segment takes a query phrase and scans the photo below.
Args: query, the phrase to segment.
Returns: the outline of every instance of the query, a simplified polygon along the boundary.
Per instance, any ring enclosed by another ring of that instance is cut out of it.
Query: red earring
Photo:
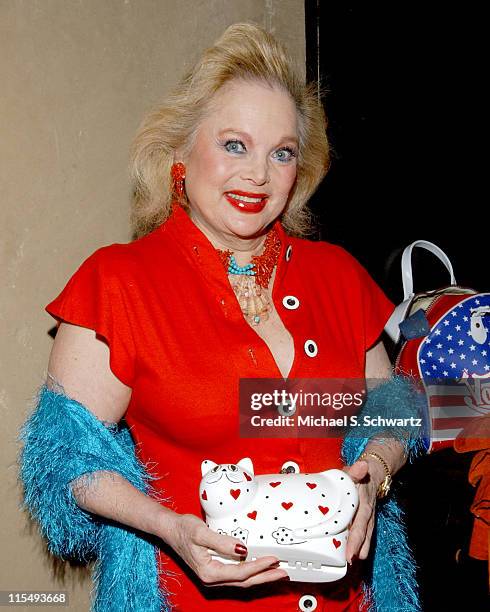
[[[173,187],[180,201],[182,199],[184,192],[185,166],[182,162],[177,162],[172,165],[171,170],[171,174],[173,181]]]

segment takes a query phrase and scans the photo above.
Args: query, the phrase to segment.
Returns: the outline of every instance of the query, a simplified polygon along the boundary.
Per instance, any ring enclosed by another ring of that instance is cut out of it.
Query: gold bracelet
[[[370,452],[363,452],[359,458],[360,460],[364,457],[369,456],[373,457],[379,461],[383,465],[386,474],[384,479],[378,488],[377,493],[377,498],[381,499],[387,496],[390,490],[392,482],[392,476],[388,465],[382,456],[375,452],[368,451]]]

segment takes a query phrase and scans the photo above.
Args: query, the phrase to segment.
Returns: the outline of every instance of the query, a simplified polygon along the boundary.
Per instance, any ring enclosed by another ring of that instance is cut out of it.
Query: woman
[[[271,556],[231,565],[212,560],[208,549],[240,559],[247,553],[239,539],[211,531],[201,519],[198,491],[201,462],[207,458],[223,464],[251,456],[257,473],[272,473],[294,469],[311,472],[342,466],[339,439],[241,439],[236,435],[239,378],[296,378],[390,378],[391,366],[379,337],[393,307],[359,263],[339,246],[302,239],[310,226],[306,202],[328,169],[328,150],[323,113],[312,89],[302,86],[281,46],[267,33],[254,25],[238,24],[230,27],[201,59],[165,103],[146,119],[135,141],[133,164],[137,190],[133,217],[138,239],[129,244],[115,244],[98,250],[84,262],[58,297],[45,308],[60,322],[48,365],[48,386],[57,381],[65,395],[78,401],[102,422],[118,423],[123,417],[129,425],[142,462],[153,470],[155,492],[170,497],[160,503],[114,472],[100,473],[94,482],[78,479],[72,488],[79,506],[91,513],[158,537],[162,589],[177,610],[287,609],[360,609],[359,559],[366,559],[369,552],[377,493],[406,461],[400,443],[370,441],[364,459],[345,469],[359,485],[360,505],[352,526],[347,548],[348,574],[343,581],[321,585],[290,582]]]

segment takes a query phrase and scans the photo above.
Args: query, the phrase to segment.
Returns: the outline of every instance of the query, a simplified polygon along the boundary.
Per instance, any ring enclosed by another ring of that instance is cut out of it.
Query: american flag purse
[[[450,260],[438,246],[426,241],[415,241],[405,249],[402,258],[402,275],[405,300],[397,307],[384,328],[398,347],[394,373],[414,376],[422,382],[427,398],[426,431],[426,446],[429,451],[453,446],[453,442],[458,435],[478,436],[478,416],[490,415],[490,293],[479,293],[473,289],[457,286]],[[415,247],[425,248],[439,258],[447,268],[451,279],[451,285],[414,295],[411,259]]]

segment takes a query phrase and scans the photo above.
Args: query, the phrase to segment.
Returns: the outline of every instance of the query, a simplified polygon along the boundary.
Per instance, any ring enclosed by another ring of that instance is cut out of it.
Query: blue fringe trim
[[[91,612],[170,612],[168,594],[159,588],[159,572],[156,547],[145,538],[145,534],[87,512],[78,506],[70,487],[70,482],[84,474],[84,486],[96,478],[99,470],[117,472],[137,488],[160,501],[164,501],[150,485],[155,479],[137,459],[134,444],[128,428],[102,422],[81,404],[62,393],[43,385],[38,393],[36,408],[21,429],[19,439],[24,445],[19,457],[19,476],[24,488],[23,509],[28,511],[39,527],[51,553],[65,560],[69,558],[84,562],[96,559],[94,570],[94,589]]]
[[[20,478],[24,487],[24,507],[38,523],[52,553],[63,559],[74,559],[85,562],[95,559],[92,612],[171,612],[168,593],[160,591],[156,549],[142,534],[87,512],[78,506],[69,486],[71,481],[83,475],[89,484],[99,470],[117,472],[142,491],[162,502],[150,482],[155,479],[137,459],[134,444],[128,428],[113,424],[105,425],[80,403],[43,385],[38,394],[36,409],[23,426],[18,440],[25,443],[20,455]],[[420,612],[414,561],[408,546],[402,511],[392,496],[377,503],[377,518],[373,539],[375,543],[369,579],[364,586],[365,603],[371,612]],[[422,416],[426,409],[426,398],[416,390],[410,379],[398,376],[370,391],[360,415],[398,417]],[[343,460],[350,465],[356,461],[372,437],[389,437],[383,429],[357,427],[347,434],[342,447]],[[391,429],[389,435],[394,436],[404,444],[409,462],[424,452],[423,438],[404,428]]]
[[[376,523],[372,539],[374,551],[370,557],[371,564],[367,581],[364,585],[364,603],[371,612],[417,612],[421,611],[416,578],[416,565],[411,551],[408,545],[402,511],[393,495],[377,502]],[[364,415],[372,417],[377,416],[388,418],[422,418],[426,410],[426,397],[417,388],[412,378],[400,376],[395,376],[387,382],[380,385],[368,392],[368,397],[360,413],[359,423]],[[425,452],[423,431],[418,432],[413,428],[390,428],[388,433],[384,427],[361,427],[349,431],[344,440],[342,448],[342,456],[347,465],[351,465],[357,460],[372,437],[390,439],[396,438],[403,444],[409,463]]]

